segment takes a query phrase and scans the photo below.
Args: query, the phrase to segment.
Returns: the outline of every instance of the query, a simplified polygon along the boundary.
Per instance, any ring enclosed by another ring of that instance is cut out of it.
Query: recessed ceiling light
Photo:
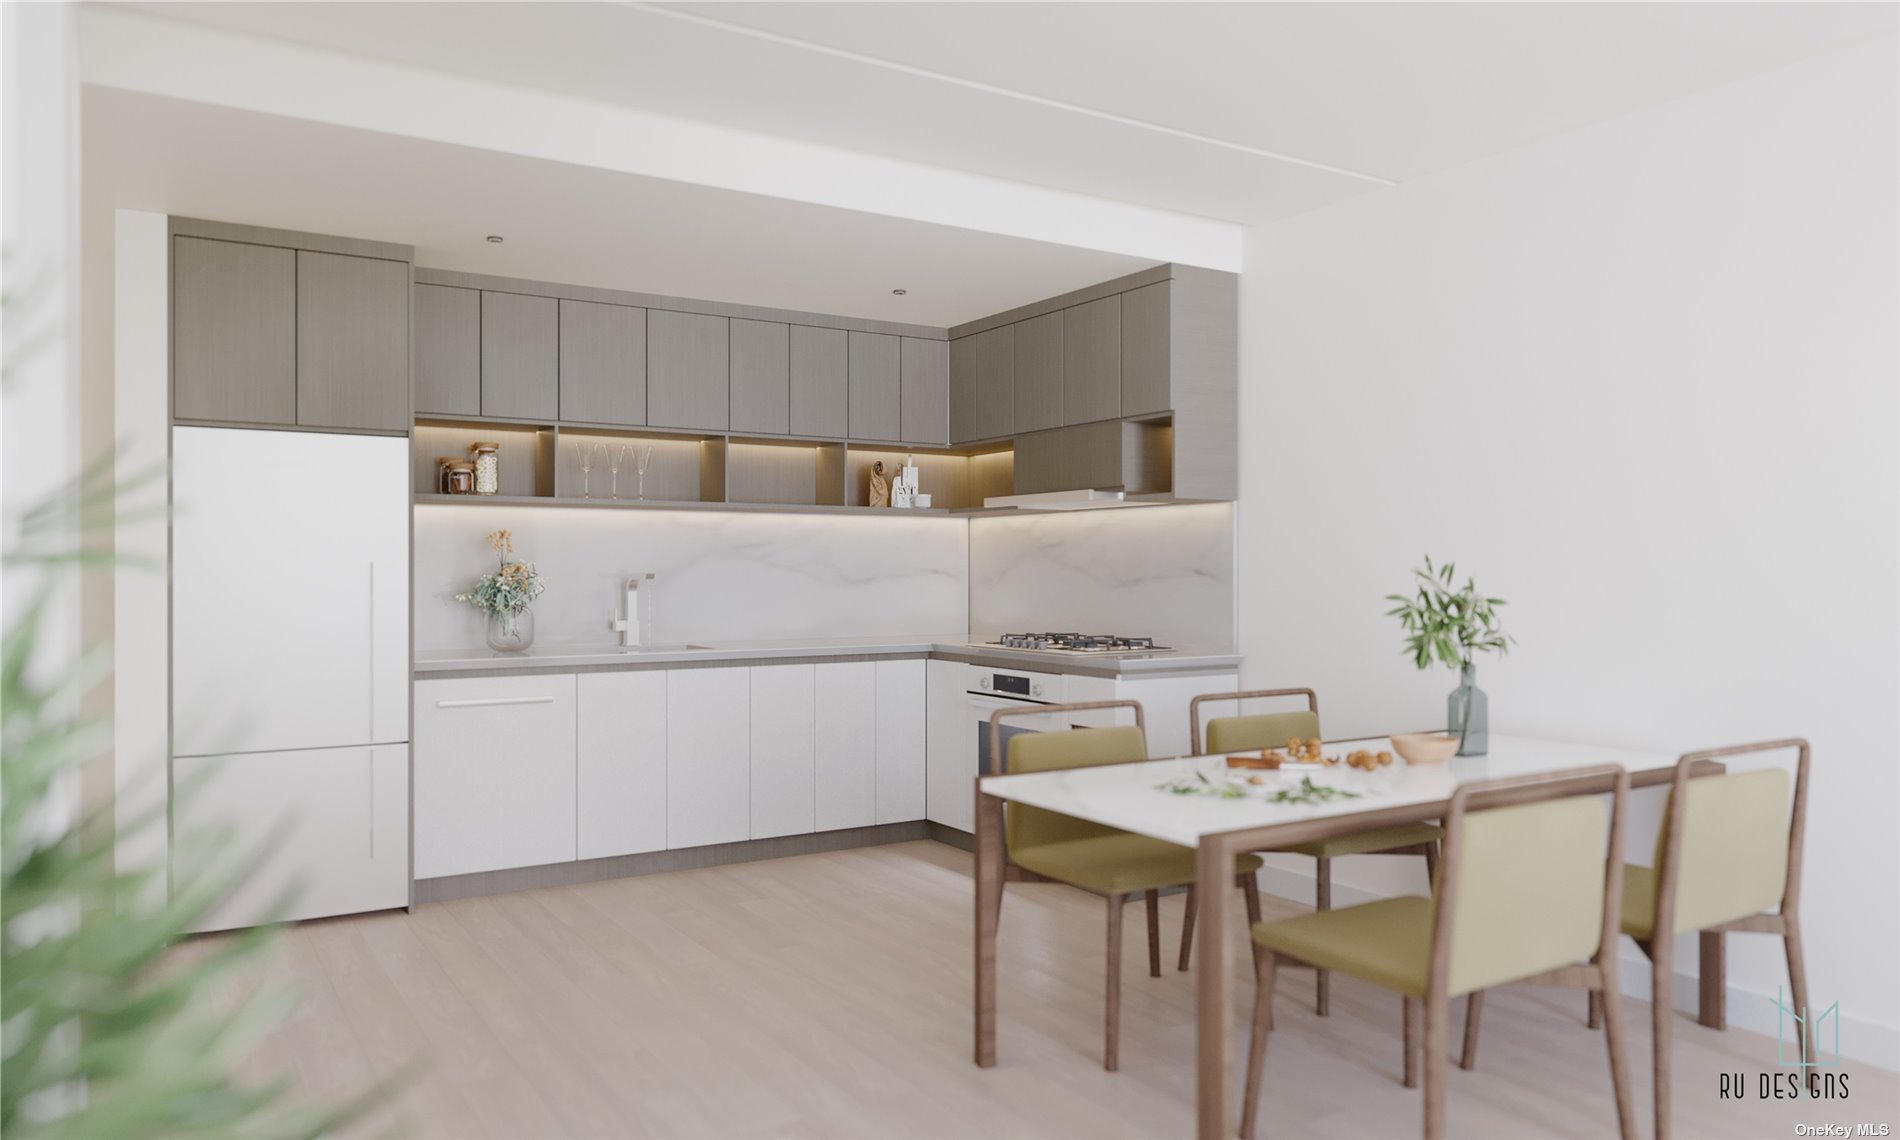
[[[503,242],[504,238],[499,235],[491,235],[486,236],[486,242],[494,244],[499,244]]]
[[[907,294],[907,289],[901,288],[891,290],[894,295],[902,296]]]

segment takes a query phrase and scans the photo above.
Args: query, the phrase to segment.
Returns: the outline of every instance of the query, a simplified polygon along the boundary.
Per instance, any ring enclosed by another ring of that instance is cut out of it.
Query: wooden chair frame
[[[1106,950],[1105,1070],[1116,1071],[1119,1067],[1119,1024],[1122,950],[1123,910],[1132,893],[1105,894],[1107,917]],[[1126,699],[1053,705],[1033,705],[993,711],[989,719],[991,766],[1000,770],[984,774],[997,775],[1008,771],[1002,738],[1002,722],[1007,719],[1124,709],[1131,709],[1146,752],[1145,713],[1139,701]],[[1143,891],[1146,912],[1150,976],[1161,977],[1159,889]],[[1006,840],[1003,846],[1004,882],[1057,882],[1013,863]],[[1257,883],[1252,875],[1237,876],[1237,884],[1243,889],[1250,921],[1259,921],[1261,910]],[[999,890],[990,923],[999,925],[1002,895]],[[1192,890],[1190,886],[1187,929],[1193,926]]]
[[[1620,766],[1602,765],[1539,776],[1490,781],[1462,786],[1453,795],[1446,815],[1445,868],[1456,868],[1467,813],[1548,800],[1608,792],[1613,799],[1605,863],[1604,899],[1599,947],[1588,963],[1562,967],[1522,979],[1518,982],[1585,988],[1600,995],[1620,1134],[1626,1140],[1636,1136],[1617,982],[1616,953],[1621,926],[1622,846],[1630,776]],[[1445,874],[1437,883],[1424,1007],[1424,1133],[1426,1140],[1440,1140],[1445,1134],[1444,1082],[1447,1063],[1452,914],[1458,902],[1457,875]],[[1256,956],[1257,982],[1240,1135],[1251,1139],[1256,1119],[1277,965],[1297,960],[1276,952]],[[1415,1085],[1415,1059],[1419,999],[1407,997],[1404,1014],[1407,1086]],[[1466,1040],[1475,1033],[1482,991],[1473,991],[1467,1005]]]
[[[1654,1128],[1656,1140],[1667,1140],[1670,1123],[1670,1087],[1672,1064],[1674,928],[1690,780],[1723,774],[1726,758],[1765,752],[1796,750],[1797,760],[1789,823],[1786,874],[1778,911],[1747,916],[1704,929],[1699,985],[1704,1024],[1717,1029],[1725,1028],[1726,975],[1723,936],[1728,933],[1764,933],[1782,936],[1795,1008],[1802,1010],[1804,1059],[1814,1057],[1815,1040],[1812,1024],[1808,1022],[1808,990],[1798,914],[1811,746],[1805,738],[1788,738],[1685,753],[1675,767],[1656,876],[1656,898],[1651,940],[1632,939],[1651,961],[1654,1086]],[[1598,1026],[1598,1011],[1593,1000],[1589,1016],[1592,1028]]]
[[[1317,691],[1304,687],[1292,687],[1196,695],[1190,702],[1190,741],[1192,754],[1201,756],[1203,743],[1201,709],[1203,702],[1238,702],[1246,700],[1304,696],[1308,711],[1318,716]],[[1424,843],[1363,854],[1378,856],[1414,855],[1425,857],[1429,883],[1436,880],[1439,852],[1436,844]],[[1315,910],[1332,910],[1331,857],[1316,857]],[[1187,918],[1183,931],[1178,970],[1187,970],[1190,959],[1197,906],[1191,887],[1187,901]],[[1330,970],[1317,970],[1315,1009],[1317,1016],[1325,1017],[1330,1015]],[[1250,923],[1259,921],[1258,912],[1250,913]]]

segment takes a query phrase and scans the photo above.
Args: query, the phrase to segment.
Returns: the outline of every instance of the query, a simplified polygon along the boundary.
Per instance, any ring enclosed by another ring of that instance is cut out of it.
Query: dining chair
[[[1253,926],[1252,939],[1268,952],[1256,957],[1257,983],[1240,1136],[1251,1139],[1255,1126],[1277,966],[1285,961],[1322,966],[1401,993],[1404,1004],[1406,1085],[1415,1088],[1418,1009],[1423,1004],[1424,1137],[1436,1140],[1444,1135],[1449,999],[1506,983],[1525,982],[1586,988],[1601,995],[1618,1127],[1624,1140],[1635,1135],[1616,976],[1616,949],[1622,911],[1622,838],[1630,777],[1620,766],[1603,765],[1464,785],[1455,790],[1446,813],[1443,857],[1433,897],[1399,897]],[[1609,793],[1607,854],[1605,843],[1605,792]],[[1467,1005],[1467,1029],[1472,1026],[1478,1007]]]
[[[1810,752],[1806,739],[1790,738],[1687,753],[1676,764],[1662,827],[1658,834],[1653,867],[1626,866],[1621,928],[1651,960],[1655,1137],[1664,1140],[1669,1136],[1673,1008],[1672,994],[1674,935],[1697,931],[1720,938],[1729,933],[1767,933],[1782,937],[1794,1010],[1802,1028],[1801,1061],[1813,1060],[1815,1043],[1798,915]],[[1789,750],[1797,752],[1791,804],[1787,771],[1777,766],[1728,774],[1719,762],[1729,757]],[[1719,952],[1705,958],[1701,985],[1705,1008],[1715,1009],[1714,1027],[1722,1028],[1721,1009],[1725,988]],[[1600,1012],[1593,996],[1590,1025],[1597,1028]]]
[[[1220,717],[1207,722],[1206,754],[1236,752],[1285,747],[1291,738],[1310,739],[1321,738],[1316,692],[1309,688],[1285,688],[1200,695],[1190,702],[1191,744],[1194,755],[1203,755],[1201,705],[1205,702],[1236,702],[1255,699],[1303,696],[1308,704],[1306,710]],[[1404,855],[1425,857],[1428,882],[1435,877],[1441,828],[1428,822],[1379,828],[1279,849],[1286,852],[1310,856],[1316,860],[1316,910],[1332,909],[1332,859],[1350,855]],[[1320,1017],[1329,1016],[1330,976],[1323,968],[1317,975],[1315,1010]],[[1191,894],[1188,901],[1189,920],[1183,934],[1179,968],[1185,971],[1190,958],[1193,927],[1194,900]]]
[[[1122,920],[1124,905],[1138,894],[1146,901],[1150,975],[1160,977],[1159,891],[1192,883],[1197,875],[1195,850],[1043,809],[1011,802],[1005,806],[1005,881],[1056,881],[1104,896],[1107,904],[1107,952],[1104,1068],[1118,1070]],[[1007,775],[1148,760],[1143,709],[1137,700],[1116,700],[996,710],[989,720],[990,757],[1004,757]],[[1005,719],[1067,715],[1131,709],[1135,724],[1109,727],[1078,727],[1052,732],[1023,731],[1009,738],[1005,750],[1002,732]],[[1250,922],[1260,919],[1260,902],[1254,872],[1262,863],[1256,856],[1243,856],[1235,863]]]

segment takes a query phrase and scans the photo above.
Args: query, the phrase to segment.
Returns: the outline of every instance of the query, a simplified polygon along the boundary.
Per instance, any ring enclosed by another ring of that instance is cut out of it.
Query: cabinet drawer
[[[415,875],[419,879],[575,860],[576,856],[576,677],[568,675],[457,679],[419,682],[415,687]]]

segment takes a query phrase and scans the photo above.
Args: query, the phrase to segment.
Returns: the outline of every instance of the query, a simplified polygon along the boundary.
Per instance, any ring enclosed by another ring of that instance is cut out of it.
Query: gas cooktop
[[[1044,632],[1040,633],[1009,633],[1001,635],[997,641],[982,643],[985,647],[1076,655],[1115,655],[1166,652],[1170,647],[1156,645],[1153,638],[1073,633]]]

